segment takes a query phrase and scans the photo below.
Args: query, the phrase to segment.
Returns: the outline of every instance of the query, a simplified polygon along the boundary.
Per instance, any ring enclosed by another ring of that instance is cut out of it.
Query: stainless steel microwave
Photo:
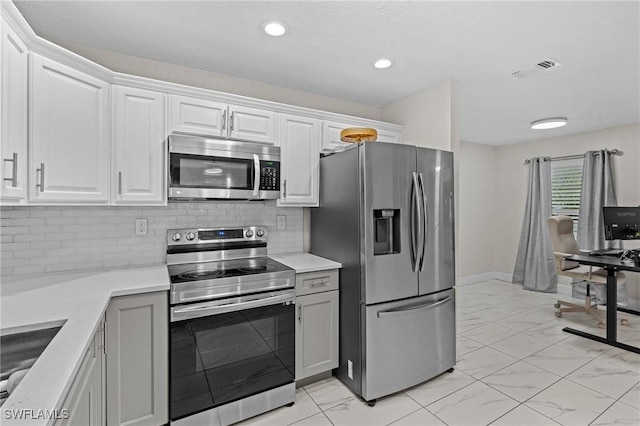
[[[280,148],[275,146],[181,135],[169,135],[169,179],[168,198],[174,200],[225,199],[252,200],[277,199],[280,194]]]

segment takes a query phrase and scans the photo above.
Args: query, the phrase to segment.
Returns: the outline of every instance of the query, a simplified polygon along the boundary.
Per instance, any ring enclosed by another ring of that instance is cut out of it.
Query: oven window
[[[171,186],[203,188],[228,189],[253,189],[253,181],[254,165],[253,160],[245,159],[204,156],[171,153],[170,160]]]
[[[171,357],[170,361],[171,377],[171,394],[170,417],[174,420],[293,382],[295,370],[295,305],[278,304],[269,306],[187,320],[171,323]]]

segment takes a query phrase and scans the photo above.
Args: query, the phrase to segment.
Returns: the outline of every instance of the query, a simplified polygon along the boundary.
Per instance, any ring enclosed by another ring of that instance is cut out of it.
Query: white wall
[[[458,204],[459,230],[457,252],[458,261],[457,266],[457,277],[467,277],[495,271],[493,248],[496,238],[495,233],[497,188],[496,147],[478,144],[462,142],[460,152],[459,205]]]
[[[250,80],[143,58],[113,52],[71,43],[56,42],[61,46],[101,65],[113,71],[223,92],[304,107],[377,120],[381,120],[381,113],[380,109],[338,99]]]
[[[403,143],[431,148],[453,151],[457,150],[459,143],[457,105],[457,81],[447,80],[437,85],[424,89],[392,103],[382,108],[382,120],[404,125],[403,136]]]
[[[466,211],[484,205],[485,212],[479,214],[488,221],[485,226],[493,237],[489,243],[482,239],[466,238],[466,233],[462,235],[458,252],[460,267],[460,278],[470,274],[479,274],[494,271],[512,275],[525,206],[528,169],[523,163],[525,159],[537,156],[561,156],[579,154],[589,150],[618,148],[623,152],[623,156],[613,156],[614,176],[618,205],[640,205],[640,126],[636,124],[559,137],[493,148],[495,155],[491,163],[488,148],[464,142],[461,147],[461,207],[460,229],[469,231],[478,225],[477,216]],[[490,162],[495,172],[495,188],[488,188],[487,182],[477,178],[484,172],[481,165],[470,166],[476,156]],[[630,298],[640,301],[639,274],[628,274],[628,291]],[[483,251],[492,253],[484,269],[479,261],[475,261],[472,257]],[[634,247],[639,246],[635,241],[627,244]],[[491,203],[493,207],[492,214],[487,214]],[[478,199],[487,199],[484,203]]]

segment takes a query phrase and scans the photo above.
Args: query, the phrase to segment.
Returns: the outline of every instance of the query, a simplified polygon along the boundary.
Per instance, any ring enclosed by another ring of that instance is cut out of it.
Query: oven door
[[[295,290],[284,290],[187,305],[179,305],[171,308],[170,340],[170,417],[172,421],[294,382],[295,362]]]

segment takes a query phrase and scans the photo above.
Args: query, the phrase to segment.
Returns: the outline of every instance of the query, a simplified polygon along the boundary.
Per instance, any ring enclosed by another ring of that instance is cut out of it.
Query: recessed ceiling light
[[[262,24],[263,29],[268,35],[276,37],[284,35],[287,31],[287,26],[283,22],[275,21],[267,21]]]
[[[557,118],[548,118],[535,121],[531,123],[531,129],[551,129],[561,127],[567,124],[567,118],[555,117]]]
[[[393,63],[390,59],[382,58],[381,58],[374,63],[374,67],[378,69],[385,69],[390,67]]]

